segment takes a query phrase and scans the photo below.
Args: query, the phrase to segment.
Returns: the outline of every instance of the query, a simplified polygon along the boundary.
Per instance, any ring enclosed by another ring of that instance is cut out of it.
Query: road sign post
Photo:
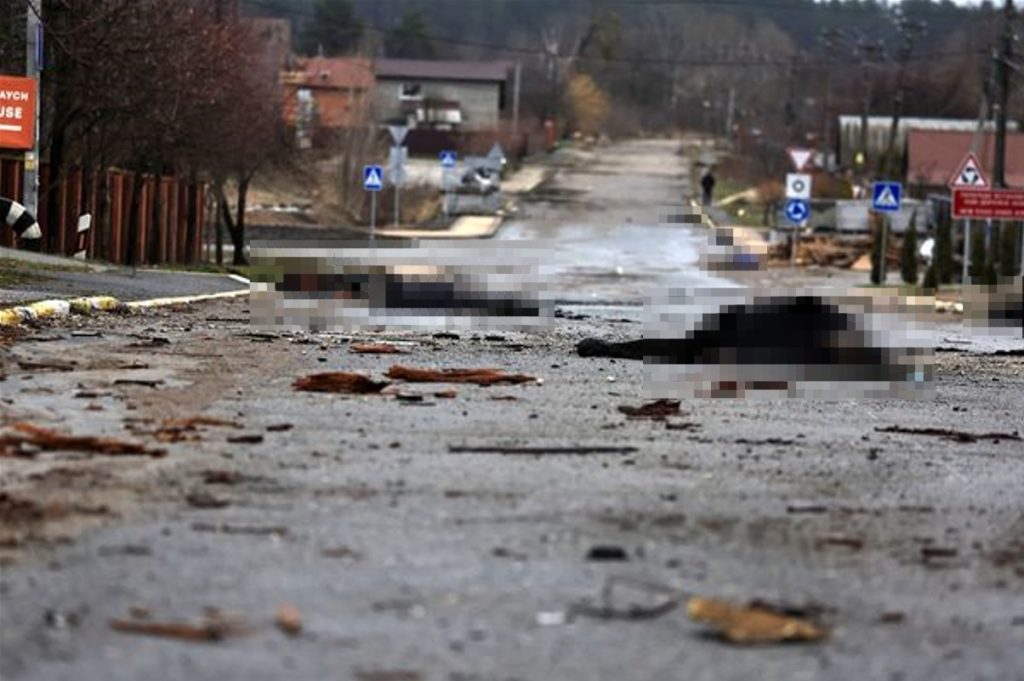
[[[442,206],[444,215],[446,219],[450,216],[451,208],[450,202],[452,189],[454,184],[454,176],[457,159],[457,153],[452,150],[446,150],[439,153],[439,159],[442,169],[442,185],[443,199]]]
[[[884,284],[886,280],[887,271],[887,240],[891,225],[890,214],[900,212],[902,199],[902,185],[898,182],[886,181],[874,182],[872,193],[872,211],[880,214],[881,223],[879,267],[880,279],[879,283]]]
[[[377,205],[376,200],[377,194],[383,187],[383,169],[378,165],[365,165],[363,171],[363,182],[364,190],[369,191],[371,195],[370,226],[370,240],[375,240],[376,216]]]
[[[790,251],[791,261],[795,260],[797,243],[797,228],[804,226],[810,214],[810,208],[809,201],[811,197],[812,178],[810,174],[802,173],[789,173],[786,177],[786,196],[787,200],[785,211],[787,217],[794,225],[790,241]],[[795,165],[798,159],[794,159]]]

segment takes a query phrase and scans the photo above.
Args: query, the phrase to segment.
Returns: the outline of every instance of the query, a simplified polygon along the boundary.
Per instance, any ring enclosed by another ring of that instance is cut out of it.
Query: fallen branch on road
[[[508,374],[494,368],[462,369],[444,369],[440,370],[416,368],[398,365],[393,365],[386,374],[388,378],[410,382],[449,383],[472,383],[477,385],[486,386],[505,383],[517,384],[537,382],[536,377],[523,374]]]
[[[644,419],[663,420],[669,416],[674,416],[681,415],[680,404],[680,400],[663,399],[659,399],[654,401],[646,403],[638,407],[626,405],[620,405],[617,410],[624,414],[630,419]]]
[[[141,634],[197,642],[219,641],[231,635],[237,635],[247,632],[247,627],[241,618],[227,616],[218,612],[207,613],[199,622],[155,621],[140,618],[126,619],[113,619],[109,621],[110,628],[118,632]]]
[[[1022,439],[1018,432],[1008,433],[991,432],[987,433],[972,433],[950,429],[929,427],[925,428],[917,428],[897,426],[875,427],[876,432],[896,433],[933,436],[939,437],[961,443],[972,443],[981,440],[991,440],[997,442],[1001,440],[1009,440],[1018,441]]]
[[[362,374],[347,372],[325,372],[311,375],[297,379],[292,386],[297,391],[360,394],[372,394],[379,393],[390,383],[386,381],[377,382]]]
[[[74,436],[22,422],[10,425],[10,429],[19,432],[0,435],[0,456],[34,456],[23,449],[25,444],[44,450],[70,450],[109,455],[141,455],[155,457],[166,456],[166,449],[152,449],[142,444],[98,436]]]
[[[365,343],[352,343],[349,347],[350,352],[361,354],[406,354],[410,351],[398,347],[390,343],[384,343],[369,342]]]
[[[638,451],[637,447],[627,446],[618,447],[610,446],[579,446],[561,447],[539,446],[514,447],[492,446],[460,446],[450,445],[448,449],[449,453],[469,453],[515,455],[579,455],[602,454],[629,454]]]

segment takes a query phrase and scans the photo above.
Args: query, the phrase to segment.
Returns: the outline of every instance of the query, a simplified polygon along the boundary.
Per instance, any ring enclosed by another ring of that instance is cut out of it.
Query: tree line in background
[[[73,169],[91,177],[112,166],[133,172],[135,202],[144,177],[176,176],[211,182],[217,201],[218,224],[227,227],[235,247],[235,262],[244,261],[245,196],[254,173],[286,151],[277,84],[277,65],[266,62],[260,39],[229,2],[196,0],[41,0],[41,12],[45,29],[45,66],[41,75],[41,156],[47,163],[50,188]],[[5,72],[24,72],[24,34],[19,44],[13,35],[0,54]],[[4,0],[0,10],[21,11],[19,26],[24,32],[24,1]],[[59,191],[51,191],[39,199],[49,204],[49,215],[58,215]],[[130,240],[138,237],[134,223],[127,231]],[[138,220],[138,206],[133,204],[129,219]],[[135,258],[135,243],[128,243],[129,258]],[[236,194],[229,202],[227,192]]]
[[[975,117],[984,91],[991,86],[991,51],[999,26],[999,9],[988,2],[971,8],[948,1],[908,0],[891,6],[875,0],[732,0],[720,3],[691,1],[661,2],[510,0],[242,0],[246,11],[291,19],[300,52],[419,58],[475,58],[519,60],[524,66],[524,108],[540,117],[555,116],[572,124],[573,102],[565,96],[571,78],[585,76],[612,103],[599,127],[614,132],[658,131],[683,127],[721,134],[755,133],[787,143],[827,140],[834,134],[830,120],[840,113],[859,113],[866,108],[875,113],[914,116]],[[1020,111],[1021,97],[1012,102],[1013,111]]]

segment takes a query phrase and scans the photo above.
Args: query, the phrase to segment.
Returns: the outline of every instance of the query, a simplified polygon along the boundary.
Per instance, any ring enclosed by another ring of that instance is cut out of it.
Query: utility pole
[[[1000,46],[995,67],[995,75],[998,92],[998,100],[995,108],[996,122],[995,155],[993,173],[993,183],[995,187],[1006,188],[1005,165],[1006,141],[1006,112],[1009,98],[1010,80],[1010,63],[1012,59],[1013,37],[1013,28],[1012,24],[1014,12],[1013,0],[1005,0],[1003,12],[1003,29]]]
[[[39,79],[43,64],[43,38],[39,16],[41,5],[37,8],[33,4],[33,0],[26,0],[26,75],[35,80],[36,100],[33,142],[33,148],[25,153],[23,177],[23,204],[33,216],[38,216],[38,205],[39,191],[38,168],[40,151],[39,146],[39,125],[41,108]]]
[[[865,170],[868,166],[868,160],[869,120],[871,103],[873,96],[873,81],[871,67],[871,56],[881,50],[879,45],[868,43],[862,39],[858,46],[858,50],[863,71],[863,95],[860,137],[860,149],[861,171]]]
[[[893,105],[893,112],[885,155],[881,170],[891,179],[897,179],[899,168],[896,162],[899,155],[896,149],[896,141],[899,129],[899,121],[903,114],[906,84],[905,80],[907,63],[913,53],[913,39],[915,33],[924,31],[925,27],[924,22],[913,23],[901,16],[898,26],[902,39],[898,54],[899,64],[896,89]]]

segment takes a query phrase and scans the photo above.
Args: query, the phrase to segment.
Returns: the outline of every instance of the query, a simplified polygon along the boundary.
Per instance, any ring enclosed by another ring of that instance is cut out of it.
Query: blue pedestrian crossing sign
[[[383,170],[381,166],[377,165],[365,165],[363,172],[364,180],[363,184],[365,190],[374,192],[383,190]]]
[[[439,153],[440,163],[443,168],[454,168],[456,165],[457,155],[456,151],[446,150]]]
[[[901,206],[902,190],[902,185],[898,182],[875,182],[873,186],[872,203],[872,210],[879,212],[898,212]]]
[[[792,223],[800,224],[804,222],[809,218],[810,210],[808,202],[802,199],[789,199],[785,206],[785,215]]]

